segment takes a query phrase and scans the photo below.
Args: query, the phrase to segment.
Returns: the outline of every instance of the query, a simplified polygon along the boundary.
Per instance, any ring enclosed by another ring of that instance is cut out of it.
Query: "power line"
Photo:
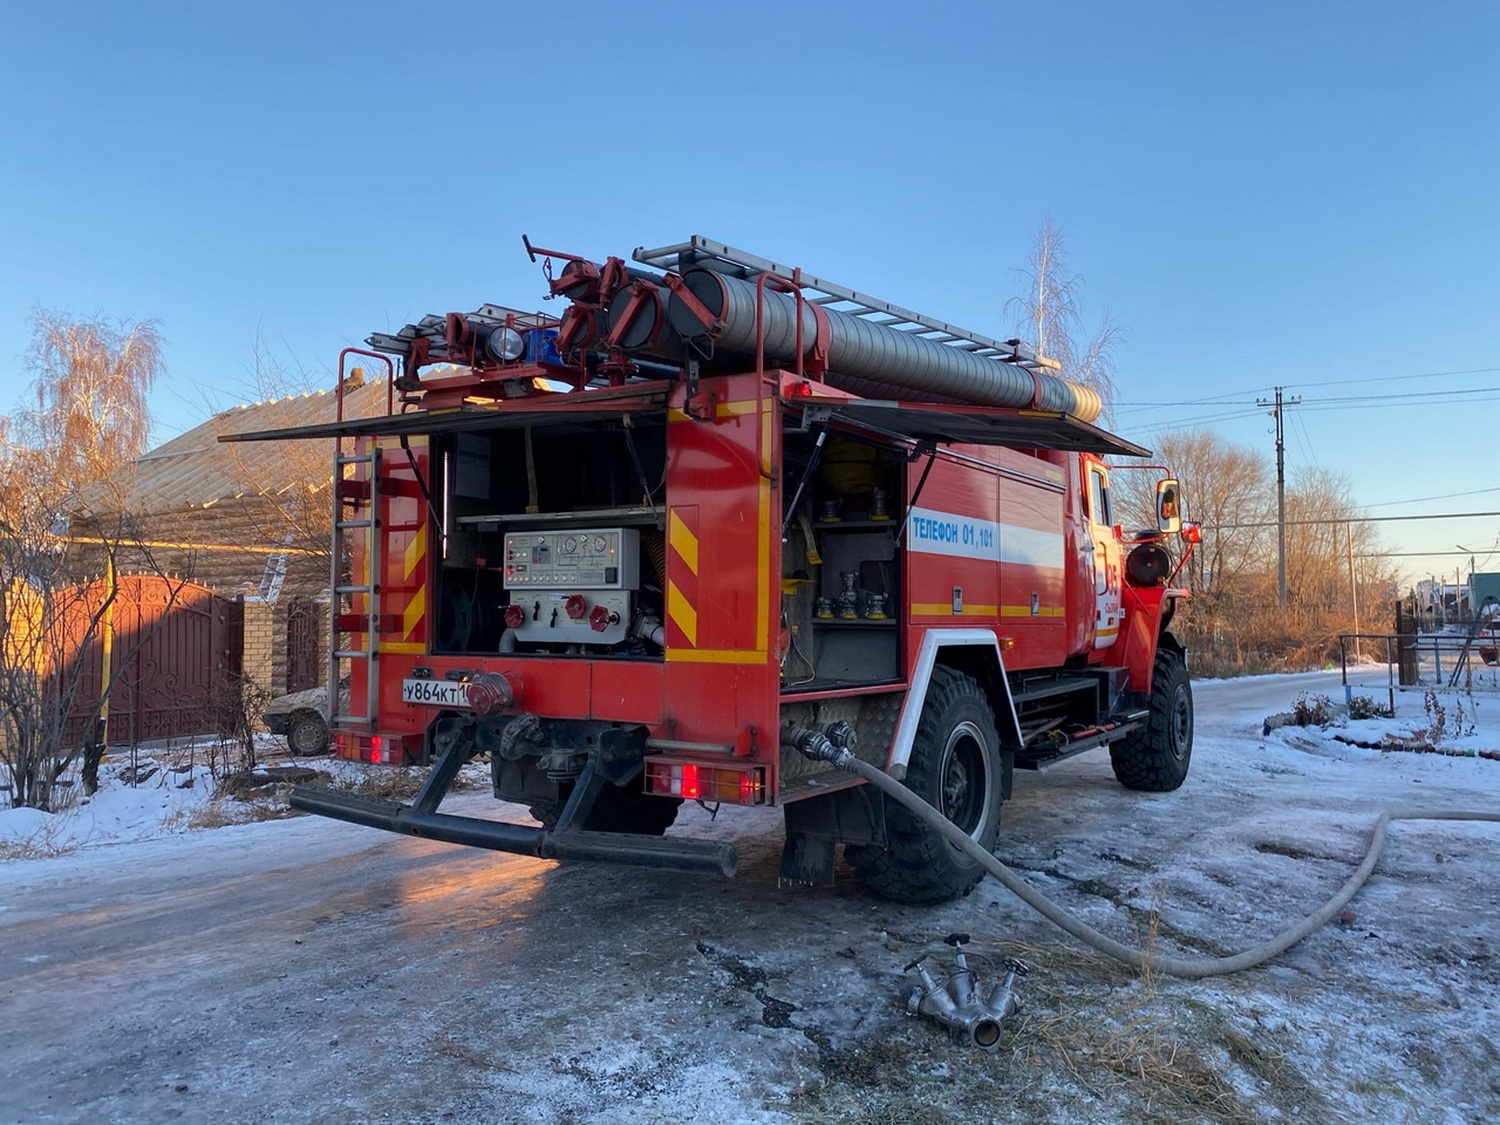
[[[1301,403],[1305,409],[1322,411],[1335,410],[1345,411],[1399,407],[1410,409],[1423,404],[1412,400],[1422,400],[1433,406],[1444,407],[1462,403],[1495,402],[1500,391],[1500,387],[1486,387],[1457,391],[1404,395],[1350,396],[1330,398],[1304,398]],[[1260,411],[1243,409],[1224,413],[1163,422],[1154,428],[1158,430],[1180,428],[1196,424],[1253,416]],[[1222,404],[1208,403],[1204,405],[1240,406],[1238,402],[1227,402]],[[1448,396],[1439,401],[1431,401],[1440,396]]]
[[[1263,413],[1258,407],[1247,410],[1243,409],[1219,414],[1207,415],[1163,423],[1148,428],[1142,431],[1146,434],[1161,433],[1180,429],[1191,426],[1221,421],[1235,420],[1258,416]]]
[[[1307,431],[1305,424],[1297,414],[1292,415],[1293,428],[1298,437],[1299,446],[1303,449],[1305,456],[1316,466],[1321,467],[1320,463],[1315,450],[1311,436]]]
[[[1432,391],[1397,394],[1337,397],[1323,398],[1311,398],[1304,400],[1310,403],[1332,403],[1361,402],[1421,398],[1426,399],[1464,395],[1500,392],[1500,387],[1483,387],[1441,391]]]
[[[1387,408],[1418,409],[1424,404],[1402,401],[1334,402],[1330,400],[1309,400],[1308,409],[1320,411],[1338,410],[1344,412]],[[1425,404],[1434,407],[1451,407],[1459,404],[1482,403],[1500,401],[1493,393],[1470,399],[1450,399],[1439,402],[1430,402]]]
[[[1350,516],[1335,518],[1284,521],[1286,526],[1344,525],[1350,523],[1370,523],[1500,516],[1500,511],[1466,512],[1368,517]],[[1213,531],[1266,528],[1278,526],[1278,521],[1205,525],[1205,530]]]
[[[1356,553],[1355,558],[1422,558],[1448,556],[1473,557],[1473,552],[1450,550],[1443,551],[1419,552]]]
[[[1500,372],[1500,367],[1483,367],[1481,368],[1387,376],[1361,377],[1283,385],[1287,387],[1303,388],[1413,380]],[[1133,410],[1192,405],[1239,405],[1234,399],[1241,395],[1257,394],[1271,388],[1262,386],[1196,399],[1153,402],[1115,403],[1115,410],[1129,412]],[[1433,392],[1448,394],[1476,392],[1454,392]]]
[[[1360,383],[1385,382],[1457,376],[1486,373],[1500,372],[1500,367],[1485,367],[1483,368],[1457,370],[1382,377],[1359,377],[1348,379],[1292,384],[1288,386],[1307,387],[1333,386]]]
[[[1492,488],[1421,497],[1406,500],[1381,502],[1354,506],[1360,508],[1369,508],[1389,506],[1394,506],[1411,503],[1424,503],[1432,500],[1465,497],[1496,492],[1500,492],[1500,488]]]

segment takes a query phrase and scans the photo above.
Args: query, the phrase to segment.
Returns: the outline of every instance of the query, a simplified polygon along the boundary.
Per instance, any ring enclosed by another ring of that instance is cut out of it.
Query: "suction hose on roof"
[[[1037,891],[914,792],[878,768],[855,757],[849,750],[827,743],[806,751],[866,780],[931,824],[935,830],[981,865],[1005,887],[1052,922],[1099,952],[1137,968],[1185,978],[1202,978],[1241,971],[1262,964],[1296,944],[1331,920],[1351,899],[1368,878],[1380,856],[1389,823],[1394,820],[1458,820],[1500,822],[1500,812],[1409,809],[1384,811],[1372,826],[1370,844],[1362,863],[1335,895],[1318,910],[1265,943],[1232,956],[1190,959],[1148,954],[1106,936]]]

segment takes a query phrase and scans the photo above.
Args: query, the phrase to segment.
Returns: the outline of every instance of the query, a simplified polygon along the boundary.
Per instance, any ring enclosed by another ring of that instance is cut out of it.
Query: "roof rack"
[[[738,276],[769,274],[810,291],[809,302],[852,317],[871,318],[869,322],[1029,370],[1054,371],[1060,367],[1055,361],[1035,355],[1034,350],[1017,339],[1002,341],[949,324],[859,292],[695,234],[686,241],[655,249],[637,248],[631,256],[638,262],[662,270],[678,272],[696,266]]]

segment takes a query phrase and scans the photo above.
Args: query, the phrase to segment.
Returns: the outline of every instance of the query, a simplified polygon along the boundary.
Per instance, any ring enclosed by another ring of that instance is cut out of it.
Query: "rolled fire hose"
[[[1053,923],[1096,950],[1136,968],[1186,978],[1202,978],[1242,971],[1270,960],[1330,921],[1351,899],[1368,878],[1381,855],[1389,823],[1395,820],[1456,820],[1500,822],[1500,812],[1410,809],[1384,811],[1375,821],[1365,859],[1334,896],[1319,909],[1268,941],[1236,955],[1191,959],[1149,954],[1108,937],[1041,894],[913,791],[878,768],[855,757],[851,751],[829,743],[808,755],[820,757],[841,769],[861,777],[929,823],[942,836],[980,864],[1004,886]]]

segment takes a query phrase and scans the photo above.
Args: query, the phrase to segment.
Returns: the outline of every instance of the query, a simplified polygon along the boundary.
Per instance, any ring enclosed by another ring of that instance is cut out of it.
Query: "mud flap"
[[[785,806],[786,836],[778,878],[786,882],[827,884],[835,881],[835,845],[839,843],[862,845],[883,845],[885,841],[884,804],[873,799],[867,785],[796,801]]]

